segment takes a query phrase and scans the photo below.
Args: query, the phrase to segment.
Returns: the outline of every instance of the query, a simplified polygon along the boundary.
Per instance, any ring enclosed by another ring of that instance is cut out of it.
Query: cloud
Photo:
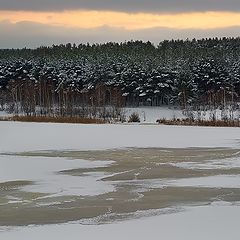
[[[240,26],[240,13],[220,12],[208,12],[188,13],[168,14],[132,13],[97,11],[76,11],[54,12],[50,12],[16,11],[0,11],[0,20],[8,19],[14,23],[25,21],[32,21],[44,24],[59,26],[81,28],[96,28],[105,25],[115,28],[122,27],[129,30],[138,29],[162,27],[185,29],[188,28],[196,28],[201,29],[220,28],[236,25]]]
[[[76,10],[77,9],[100,10],[108,10],[130,12],[176,12],[209,11],[240,11],[240,0],[67,0],[39,0],[35,1],[31,0],[0,0],[0,10],[16,10],[51,11]]]
[[[111,41],[118,42],[132,40],[141,40],[146,41],[150,40],[156,44],[163,40],[168,39],[205,38],[210,37],[236,37],[240,35],[240,27],[234,27],[214,29],[209,30],[189,29],[182,30],[171,28],[154,28],[142,30],[126,30],[122,28],[113,28],[106,26],[91,29],[71,28],[59,27],[31,22],[21,22],[14,24],[8,21],[2,21],[0,24],[1,39],[0,44],[0,48],[21,48],[25,47],[30,48],[34,48],[42,45],[46,46],[46,45],[50,46],[53,44],[67,43],[69,42],[78,44],[81,43],[102,43]]]

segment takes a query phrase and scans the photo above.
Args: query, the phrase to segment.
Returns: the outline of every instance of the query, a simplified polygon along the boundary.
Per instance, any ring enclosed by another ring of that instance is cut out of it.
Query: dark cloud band
[[[84,43],[88,42],[93,43],[99,43],[111,41],[118,42],[128,40],[142,40],[147,41],[149,40],[157,44],[162,40],[169,39],[203,38],[212,37],[236,37],[240,35],[240,27],[232,27],[207,30],[193,29],[186,29],[182,30],[171,28],[156,28],[141,30],[129,31],[118,28],[103,27],[91,29],[80,29],[51,26],[32,22],[20,22],[16,24],[13,24],[7,21],[2,21],[0,24],[0,31],[1,35],[0,48],[12,48],[33,47],[37,47],[43,45],[50,45],[70,42],[74,43]]]
[[[203,11],[240,11],[240,0],[66,0],[39,0],[35,1],[31,0],[0,0],[0,10],[14,10],[49,11],[54,11],[73,10],[77,9],[100,10],[108,10],[130,12],[180,12]]]

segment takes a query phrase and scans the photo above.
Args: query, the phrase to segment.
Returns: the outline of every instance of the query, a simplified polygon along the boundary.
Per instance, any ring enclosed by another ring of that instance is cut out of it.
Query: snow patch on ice
[[[155,189],[169,187],[197,187],[202,188],[200,187],[213,188],[240,188],[240,175],[215,175],[217,176],[197,177],[192,178],[172,179],[171,180],[165,179],[161,179],[141,180],[137,180],[131,181],[133,185],[134,184],[138,185],[138,191],[145,191],[151,189]],[[121,181],[122,183],[126,182],[127,184],[127,181]]]
[[[80,195],[99,195],[110,191],[114,191],[114,186],[102,181],[97,181],[103,178],[105,174],[100,172],[96,173],[90,173],[84,176],[72,176],[58,173],[59,171],[77,168],[86,168],[103,167],[112,163],[112,161],[91,161],[75,159],[73,160],[56,157],[33,157],[11,156],[0,155],[0,182],[4,182],[18,180],[26,180],[33,181],[35,184],[22,187],[23,190],[30,192],[38,192],[51,194],[51,196]]]
[[[216,169],[225,169],[240,168],[240,157],[232,157],[234,158],[220,159],[212,160],[201,162],[179,162],[175,163],[171,162],[165,163],[158,163],[161,165],[169,165],[174,166],[180,168],[196,170],[197,169],[207,170]]]

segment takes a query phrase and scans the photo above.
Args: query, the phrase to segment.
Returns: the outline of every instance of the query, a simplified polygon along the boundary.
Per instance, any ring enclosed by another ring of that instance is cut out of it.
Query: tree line
[[[110,42],[103,44],[62,44],[49,47],[41,47],[34,49],[0,49],[0,103],[2,108],[6,107],[14,112],[23,112],[29,114],[47,115],[51,114],[66,115],[79,115],[90,110],[97,114],[101,114],[96,109],[105,106],[113,106],[117,108],[123,106],[133,106],[146,105],[150,106],[171,105],[178,105],[185,109],[191,106],[224,107],[228,105],[238,107],[240,92],[240,38],[216,38],[212,39],[174,40],[161,42],[156,46],[150,42],[132,41],[121,43]]]

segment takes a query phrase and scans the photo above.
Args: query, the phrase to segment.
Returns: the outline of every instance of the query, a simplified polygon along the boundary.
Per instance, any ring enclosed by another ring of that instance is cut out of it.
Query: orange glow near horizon
[[[0,11],[0,21],[8,20],[12,23],[16,23],[24,21],[34,22],[44,24],[56,26],[80,28],[84,28],[86,29],[104,26],[123,28],[129,30],[134,30],[158,27],[163,27],[181,29],[193,28],[200,29],[206,29],[221,28],[235,26],[240,26],[240,13],[224,12],[201,12],[169,14],[134,13],[115,12],[107,11],[87,11],[80,10],[76,11],[50,12],[11,11]]]

